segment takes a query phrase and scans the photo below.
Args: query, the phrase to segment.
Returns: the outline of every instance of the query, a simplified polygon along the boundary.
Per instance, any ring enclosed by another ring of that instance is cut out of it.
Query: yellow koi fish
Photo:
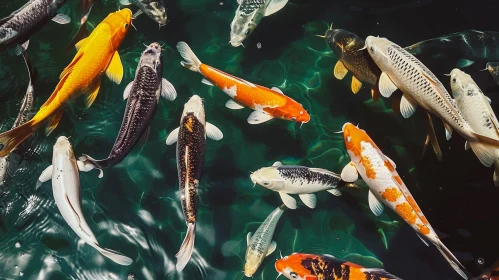
[[[94,29],[90,36],[80,41],[75,45],[77,53],[70,64],[61,73],[59,82],[49,99],[45,102],[37,113],[31,120],[20,126],[4,133],[0,134],[0,156],[6,156],[17,146],[37,130],[44,122],[48,120],[48,125],[46,128],[46,135],[49,135],[56,127],[61,119],[63,112],[63,105],[71,98],[86,93],[86,108],[90,107],[97,95],[101,84],[101,78],[104,73],[114,82],[118,84],[121,82],[123,75],[123,67],[119,55],[117,51],[127,32],[131,23],[132,17],[132,12],[128,9],[124,9],[110,14]]]

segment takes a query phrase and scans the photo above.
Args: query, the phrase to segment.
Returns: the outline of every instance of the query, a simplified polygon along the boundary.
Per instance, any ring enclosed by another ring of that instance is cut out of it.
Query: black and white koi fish
[[[150,124],[156,112],[159,102],[161,96],[168,100],[172,101],[176,98],[177,94],[175,89],[171,83],[162,77],[162,63],[161,46],[157,43],[152,43],[143,52],[137,68],[134,81],[129,83],[124,92],[124,99],[128,99],[122,124],[117,138],[108,158],[101,160],[96,160],[84,154],[79,160],[91,165],[99,169],[104,169],[114,166],[123,160],[141,138],[145,140],[148,137]]]
[[[261,168],[250,175],[252,182],[274,191],[278,192],[284,204],[291,209],[296,209],[297,205],[296,200],[288,194],[298,194],[300,198],[307,207],[311,208],[315,208],[316,204],[316,199],[315,192],[323,191],[327,191],[336,196],[343,194],[337,188],[342,181],[340,175],[324,169],[318,168],[311,168],[303,166],[288,165],[284,165],[280,162],[275,162],[273,166]]]

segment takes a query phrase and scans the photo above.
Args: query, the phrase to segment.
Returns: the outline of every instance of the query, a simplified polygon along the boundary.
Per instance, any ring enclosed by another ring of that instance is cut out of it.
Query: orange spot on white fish
[[[394,178],[393,179],[400,185],[404,184],[403,183],[403,182],[400,177],[401,176],[396,175],[392,177]]]
[[[390,202],[394,202],[403,194],[398,190],[399,189],[394,187],[392,188],[386,188],[384,192],[380,192],[381,196],[386,200]]]
[[[406,198],[408,202],[411,206],[416,212],[422,212],[421,210],[415,201],[413,197],[409,195],[410,196],[406,196],[408,197]]]
[[[361,162],[360,162],[363,166],[365,170],[366,174],[367,177],[371,179],[375,179],[376,177],[376,172],[373,167],[370,161],[367,157],[362,156],[361,158]]]
[[[424,224],[427,225],[429,224],[429,222],[424,215],[421,215],[420,219],[421,219]]]
[[[416,214],[412,208],[407,202],[403,202],[403,203],[396,205],[395,210],[406,222],[412,225],[415,224],[416,218],[417,220],[417,216]]]
[[[419,232],[425,235],[428,235],[430,232],[429,228],[425,225],[423,224],[418,224]]]
[[[384,164],[392,173],[395,169],[392,164],[388,161],[384,161]]]

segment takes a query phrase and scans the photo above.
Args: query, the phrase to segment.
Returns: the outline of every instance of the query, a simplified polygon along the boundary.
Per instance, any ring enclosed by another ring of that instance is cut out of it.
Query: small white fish
[[[238,0],[239,7],[236,11],[235,16],[231,24],[230,43],[233,47],[241,46],[243,41],[254,31],[261,20],[265,17],[271,15],[280,10],[287,4],[288,0]]]
[[[499,123],[495,114],[490,105],[490,99],[486,97],[471,77],[471,76],[456,68],[451,71],[450,78],[450,82],[453,96],[455,99],[459,108],[468,122],[476,132],[491,138],[499,140]],[[499,149],[495,149],[495,158],[493,162],[487,161],[482,161],[482,164],[489,166],[493,163],[495,166],[495,170],[493,178],[495,186],[499,186]],[[469,149],[468,141],[466,142],[465,149]],[[478,158],[482,160],[482,156],[478,155]]]
[[[483,135],[476,133],[463,116],[456,104],[440,81],[437,78],[427,67],[411,54],[399,46],[385,38],[377,38],[369,35],[366,40],[366,47],[369,53],[375,62],[382,71],[379,82],[379,88],[381,95],[387,98],[399,88],[403,93],[400,105],[400,110],[403,117],[407,118],[413,115],[418,105],[422,107],[427,111],[436,115],[442,120],[446,130],[446,138],[450,139],[453,128],[468,141],[475,154],[479,155],[481,162],[492,163],[495,158],[495,151],[499,146],[499,141]]]
[[[247,249],[245,258],[244,275],[251,278],[255,272],[256,272],[266,256],[271,254],[275,251],[277,244],[272,239],[276,226],[285,209],[286,209],[285,205],[282,205],[269,214],[269,215],[259,227],[253,235],[250,231],[247,235]]]
[[[53,154],[52,165],[43,171],[39,178],[39,182],[37,183],[37,187],[42,183],[52,179],[53,194],[56,204],[64,219],[78,236],[89,245],[93,247],[105,256],[118,264],[127,266],[134,262],[130,258],[125,256],[120,253],[100,246],[96,238],[85,219],[81,207],[81,201],[79,173],[78,169],[82,170],[86,169],[83,163],[76,161],[71,144],[65,136],[60,136],[53,148]]]
[[[291,165],[285,166],[280,162],[275,162],[273,166],[261,168],[250,175],[252,182],[274,191],[278,192],[283,202],[288,208],[293,209],[297,208],[296,200],[288,194],[298,194],[300,198],[307,207],[311,208],[315,208],[317,199],[314,193],[321,191],[327,191],[336,196],[341,196],[341,191],[337,189],[338,185],[342,180],[339,175],[327,170],[319,168],[311,168],[303,166],[297,166]]]

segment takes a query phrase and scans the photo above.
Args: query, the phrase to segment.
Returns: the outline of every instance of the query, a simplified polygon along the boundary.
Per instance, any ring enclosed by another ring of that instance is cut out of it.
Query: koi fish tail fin
[[[494,183],[496,187],[499,187],[499,158],[495,158],[497,159],[494,161],[495,168],[493,178]]]
[[[445,245],[440,241],[437,243],[435,243],[435,245],[442,255],[456,272],[464,279],[468,279],[468,277],[464,271],[463,272],[464,267],[459,261]]]
[[[34,133],[39,126],[34,124],[34,120],[30,120],[24,124],[10,130],[1,134],[0,135],[0,157],[6,156],[14,149],[26,139]]]
[[[93,247],[97,249],[101,254],[110,259],[116,263],[121,264],[119,265],[127,266],[133,263],[132,259],[116,251],[109,249],[100,247],[100,245],[98,244],[94,244]]]
[[[202,63],[201,62],[194,53],[188,45],[184,42],[179,42],[176,46],[181,55],[186,61],[182,61],[181,64],[183,66],[191,71],[200,72],[199,68]]]
[[[68,45],[67,48],[68,51],[75,47],[76,44],[83,39],[89,36],[89,32],[86,26],[87,25],[86,22],[82,24],[81,24],[77,32]]]
[[[196,224],[194,223],[188,223],[188,227],[186,235],[178,253],[176,255],[177,261],[176,266],[176,270],[179,272],[183,270],[189,261],[192,255],[194,247],[195,233]]]
[[[496,159],[496,153],[499,149],[499,140],[494,139],[483,135],[472,132],[474,139],[467,139],[470,146],[473,151],[483,165],[489,167],[493,164]]]

